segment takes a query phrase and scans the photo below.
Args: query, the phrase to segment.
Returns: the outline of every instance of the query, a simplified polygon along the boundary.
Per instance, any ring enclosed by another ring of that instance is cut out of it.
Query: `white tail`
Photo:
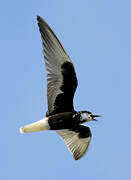
[[[24,133],[37,132],[50,129],[48,122],[48,118],[46,117],[47,118],[43,118],[43,119],[33,123],[20,128],[20,133]]]

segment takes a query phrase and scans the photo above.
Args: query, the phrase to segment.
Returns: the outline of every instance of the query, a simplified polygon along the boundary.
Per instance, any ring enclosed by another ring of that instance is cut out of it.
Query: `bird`
[[[99,115],[95,115],[88,111],[77,111],[74,109],[73,100],[74,96],[78,83],[78,82],[74,66],[70,58],[66,52],[63,46],[58,38],[51,28],[43,18],[37,15],[37,20],[40,33],[41,34],[42,44],[46,70],[47,92],[47,103],[48,109],[46,113],[45,117],[40,120],[30,124],[24,126],[20,128],[20,132],[22,133],[37,132],[47,130],[54,130],[64,141],[72,155],[75,160],[77,160],[84,156],[88,150],[92,136],[90,128],[81,124],[91,121],[98,121],[94,118],[101,116]]]

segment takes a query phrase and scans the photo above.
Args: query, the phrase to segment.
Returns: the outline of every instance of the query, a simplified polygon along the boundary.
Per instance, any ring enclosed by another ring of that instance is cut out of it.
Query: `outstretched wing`
[[[51,115],[56,113],[65,112],[69,112],[74,110],[73,105],[73,99],[74,95],[77,85],[77,80],[75,71],[72,63],[69,57],[58,39],[52,30],[49,26],[42,18],[38,16],[37,18],[38,22],[38,24],[41,35],[43,47],[44,55],[45,62],[47,75],[47,94],[48,110],[47,115]]]
[[[89,127],[83,126],[84,125],[80,125],[72,129],[56,131],[63,139],[68,148],[71,152],[75,160],[77,160],[81,158],[88,150],[88,149],[92,135],[90,130]]]

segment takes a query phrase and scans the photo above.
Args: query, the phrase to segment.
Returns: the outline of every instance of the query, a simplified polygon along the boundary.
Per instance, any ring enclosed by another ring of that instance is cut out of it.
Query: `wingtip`
[[[74,160],[76,160],[76,161],[80,159],[73,156]]]
[[[76,153],[72,153],[74,160],[78,160],[83,156],[80,156]]]
[[[45,23],[44,19],[42,17],[38,15],[37,14],[37,19],[38,23],[43,22]]]
[[[37,16],[37,21],[41,20],[40,19],[40,16],[38,14]]]
[[[37,15],[37,20],[39,27],[41,26],[45,26],[49,28],[50,28],[48,24],[41,16]]]

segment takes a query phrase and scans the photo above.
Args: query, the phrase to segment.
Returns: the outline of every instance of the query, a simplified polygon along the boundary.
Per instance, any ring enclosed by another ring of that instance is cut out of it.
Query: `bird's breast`
[[[69,129],[73,127],[77,124],[79,124],[73,117],[74,113],[72,112],[63,112],[65,113],[54,114],[56,115],[48,116],[48,119],[49,117],[48,121],[50,128],[50,130],[56,130],[65,129]]]

